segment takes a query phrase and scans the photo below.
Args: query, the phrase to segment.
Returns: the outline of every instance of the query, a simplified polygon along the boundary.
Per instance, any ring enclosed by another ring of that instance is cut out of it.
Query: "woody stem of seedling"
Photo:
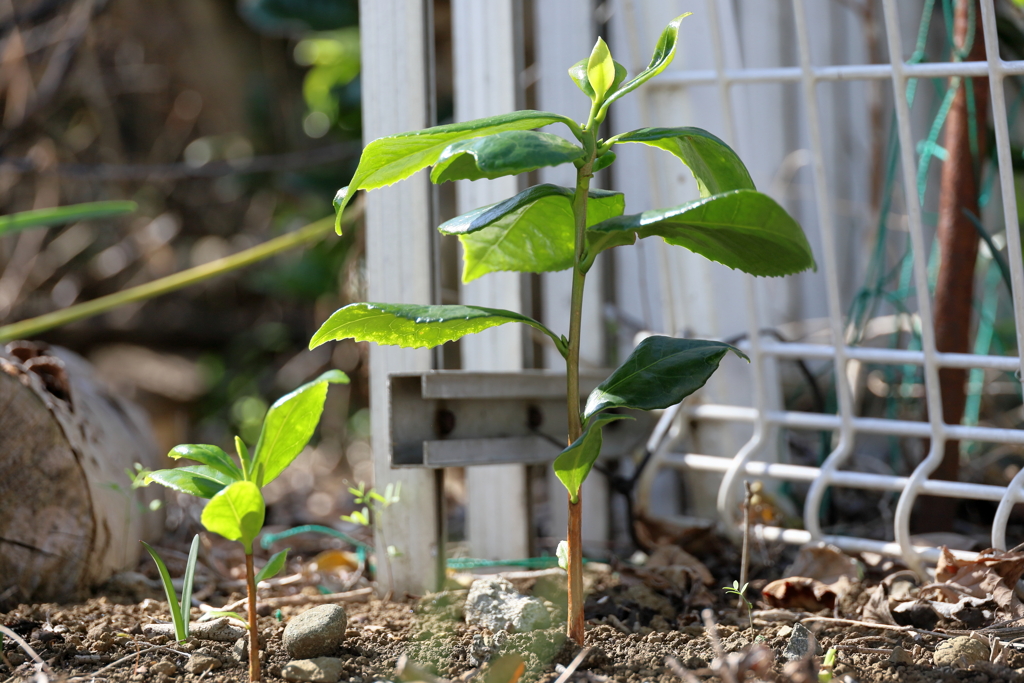
[[[252,551],[246,554],[246,574],[248,601],[249,641],[249,669],[250,681],[260,681],[259,643],[258,630],[258,618],[256,604],[256,588],[255,575]]]
[[[750,523],[750,510],[752,495],[751,482],[744,480],[745,494],[742,511],[743,513],[743,531],[741,561],[739,584],[744,589],[748,583],[749,565]],[[747,600],[744,594],[746,592],[742,590],[738,602],[738,609],[742,609],[747,604]]]
[[[571,299],[570,327],[568,338],[567,375],[568,443],[572,443],[582,435],[582,422],[580,412],[579,377],[579,359],[582,307],[585,279],[585,273],[582,265],[586,256],[586,219],[588,195],[595,153],[595,133],[588,127],[583,136],[588,155],[586,162],[577,170],[577,181],[572,207],[575,223],[575,250]],[[581,538],[582,516],[581,491],[573,503],[571,495],[568,502],[568,614],[567,634],[582,647],[584,640],[583,583]]]

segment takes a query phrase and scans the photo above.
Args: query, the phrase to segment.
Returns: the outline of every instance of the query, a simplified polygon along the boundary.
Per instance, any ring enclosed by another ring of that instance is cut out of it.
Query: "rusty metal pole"
[[[965,210],[979,216],[978,202],[981,162],[984,157],[988,103],[988,78],[961,79],[946,122],[943,142],[947,156],[942,168],[937,231],[940,259],[934,295],[934,327],[937,351],[967,353],[969,349],[974,279],[979,237]],[[954,44],[961,53],[968,42],[968,30],[975,30],[967,61],[982,61],[986,59],[978,0],[955,0]],[[943,417],[948,424],[960,424],[966,401],[965,385],[967,370],[943,367],[939,372]],[[924,497],[914,527],[918,532],[951,530],[958,503],[954,499]],[[932,475],[933,479],[956,481],[959,475],[959,441],[946,441],[943,462]],[[972,150],[967,92],[973,85],[977,159]]]

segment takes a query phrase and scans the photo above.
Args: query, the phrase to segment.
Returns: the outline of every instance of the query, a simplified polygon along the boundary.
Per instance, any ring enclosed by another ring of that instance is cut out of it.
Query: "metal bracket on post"
[[[564,448],[566,431],[565,374],[543,370],[528,370],[517,372],[478,372],[433,370],[415,373],[395,373],[389,375],[391,463],[393,467],[421,467],[434,468],[500,464],[540,464],[552,462]],[[645,411],[627,411],[635,420],[616,421],[604,428],[604,457],[623,456],[645,441],[654,419]],[[581,392],[585,394],[607,377],[610,371],[593,371],[580,376]]]

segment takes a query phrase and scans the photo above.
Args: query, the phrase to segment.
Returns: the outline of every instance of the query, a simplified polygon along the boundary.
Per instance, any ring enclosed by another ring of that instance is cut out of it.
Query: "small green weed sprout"
[[[198,534],[193,539],[186,564],[182,588],[181,602],[179,603],[166,565],[154,548],[144,541],[141,542],[153,559],[155,563],[161,579],[174,626],[176,641],[180,643],[188,639],[190,632],[190,620],[191,600],[194,578],[194,571],[198,555],[199,542],[200,538]]]
[[[830,683],[833,679],[833,670],[837,654],[837,648],[830,648],[825,655],[821,669],[818,673],[818,677],[819,683]]]
[[[381,513],[392,505],[400,501],[401,484],[388,483],[382,494],[373,488],[367,489],[365,482],[360,482],[357,487],[349,487],[348,491],[353,495],[355,504],[363,506],[361,510],[354,510],[351,514],[341,516],[342,520],[365,527],[372,527],[375,536],[383,547],[383,552],[378,554],[383,556],[385,562],[388,566],[390,577],[390,558],[399,554],[398,550],[393,546],[387,544],[382,527],[379,522]]]
[[[745,595],[745,591],[748,589],[749,583],[745,584],[741,587],[738,581],[734,581],[732,586],[723,587],[722,590],[728,594],[733,594],[739,597],[747,607],[748,619],[750,627],[753,630],[752,617],[752,605]]]

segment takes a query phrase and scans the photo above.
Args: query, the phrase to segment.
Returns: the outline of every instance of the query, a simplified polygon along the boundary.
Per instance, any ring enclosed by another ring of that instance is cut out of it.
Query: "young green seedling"
[[[803,230],[772,198],[757,192],[747,170],[732,148],[710,133],[693,127],[646,128],[601,138],[599,131],[611,104],[663,71],[674,58],[682,15],[671,22],[662,33],[649,66],[629,81],[624,67],[613,60],[607,45],[600,39],[590,56],[568,69],[571,78],[592,102],[587,120],[581,124],[563,115],[539,111],[522,111],[380,138],[366,145],[350,185],[340,190],[335,199],[339,229],[343,209],[357,191],[388,186],[432,165],[431,181],[474,180],[527,173],[542,167],[573,163],[576,169],[575,188],[545,184],[532,187],[503,202],[475,210],[440,225],[440,232],[460,238],[464,254],[463,282],[494,271],[542,272],[572,269],[572,289],[567,338],[519,312],[473,306],[354,303],[335,312],[312,338],[310,347],[346,338],[407,347],[431,347],[511,321],[528,325],[547,335],[566,361],[569,447],[554,461],[555,473],[569,491],[568,553],[569,605],[568,634],[578,643],[583,643],[583,601],[580,487],[600,454],[603,425],[625,417],[605,411],[620,409],[654,410],[674,405],[705,384],[727,352],[744,355],[726,343],[653,336],[643,341],[617,370],[589,396],[581,413],[578,377],[585,276],[601,252],[654,235],[732,268],[760,276],[783,276],[816,266]],[[593,173],[614,163],[616,144],[642,144],[665,150],[689,167],[697,182],[701,198],[678,206],[625,216],[622,193],[590,189]],[[557,123],[567,126],[577,143],[533,129]]]
[[[752,605],[745,595],[745,592],[749,585],[750,584],[745,584],[741,587],[738,581],[734,581],[732,587],[723,587],[722,590],[728,594],[733,594],[740,598],[747,608],[748,618],[750,628],[753,629],[752,618]]]
[[[329,383],[348,383],[348,376],[337,370],[332,370],[277,400],[267,412],[258,441],[252,456],[240,438],[236,437],[237,464],[219,447],[211,445],[179,445],[169,453],[170,458],[191,460],[201,464],[151,472],[147,477],[146,482],[156,482],[178,491],[209,499],[200,519],[205,528],[230,540],[241,542],[245,550],[250,644],[250,681],[259,681],[260,672],[256,601],[256,582],[270,578],[283,568],[287,550],[275,554],[257,576],[254,569],[253,542],[264,524],[265,504],[260,489],[279,476],[294,460],[310,440],[321,417]]]
[[[200,538],[197,533],[192,542],[186,564],[183,580],[181,602],[179,603],[166,565],[157,552],[146,541],[141,541],[155,563],[162,582],[171,615],[177,643],[184,642],[190,635],[190,625],[191,599],[194,578],[194,570],[197,559]]]
[[[401,483],[395,484],[389,483],[382,494],[373,488],[367,489],[363,481],[356,487],[349,487],[349,491],[354,497],[355,505],[363,505],[362,510],[354,510],[350,515],[343,515],[340,519],[366,527],[372,527],[375,535],[381,546],[377,553],[378,561],[382,558],[389,568],[388,574],[390,577],[390,558],[397,552],[393,546],[388,545],[380,521],[380,514],[392,505],[400,501]]]

